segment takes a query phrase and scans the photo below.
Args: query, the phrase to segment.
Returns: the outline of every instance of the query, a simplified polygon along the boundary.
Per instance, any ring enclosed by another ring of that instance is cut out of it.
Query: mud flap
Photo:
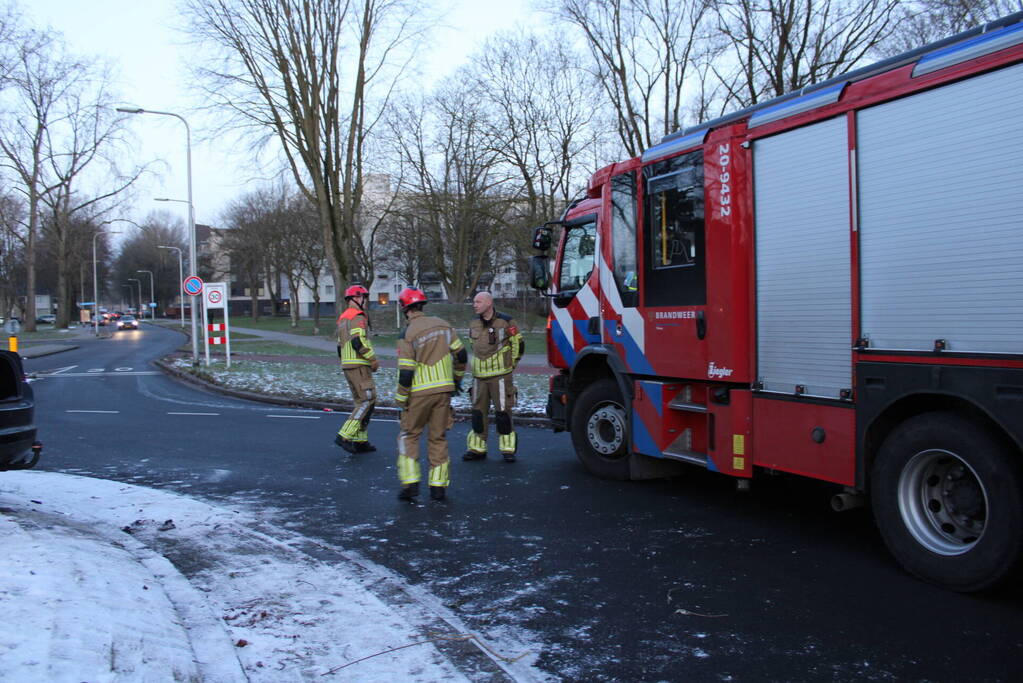
[[[629,459],[629,480],[636,480],[679,477],[685,474],[691,466],[686,463],[675,460],[646,456],[634,452]]]

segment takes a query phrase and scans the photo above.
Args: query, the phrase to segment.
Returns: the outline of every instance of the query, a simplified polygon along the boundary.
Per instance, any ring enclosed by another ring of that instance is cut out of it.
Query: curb
[[[39,348],[34,350],[30,347],[23,347],[19,349],[18,354],[23,358],[38,358],[80,348],[76,345],[41,344]]]
[[[297,397],[278,396],[234,389],[214,383],[172,366],[164,359],[153,360],[153,364],[166,374],[174,378],[213,392],[241,399],[277,405],[341,412],[350,411],[354,406],[350,403],[321,402]],[[550,428],[550,423],[547,417],[527,416],[516,416],[512,419],[516,425],[533,427]],[[398,408],[378,405],[374,410],[374,414],[382,414],[397,418],[401,412]],[[460,421],[470,421],[471,413],[465,410],[455,410],[455,416]]]

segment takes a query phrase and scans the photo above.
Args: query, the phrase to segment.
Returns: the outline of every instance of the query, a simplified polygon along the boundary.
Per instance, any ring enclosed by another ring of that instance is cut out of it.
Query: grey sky
[[[192,130],[193,191],[197,222],[216,224],[223,209],[231,199],[262,181],[252,175],[252,165],[243,150],[235,149],[224,140],[203,140],[206,121],[194,108],[200,103],[188,85],[184,59],[188,47],[176,28],[182,24],[175,0],[35,0],[21,3],[32,23],[62,31],[74,51],[107,59],[115,71],[123,101],[115,103],[177,113],[187,118]],[[164,209],[186,217],[186,204],[154,203],[153,197],[187,198],[185,127],[174,118],[143,115],[132,122],[132,129],[139,139],[136,163],[160,160],[159,175],[138,185],[136,206],[126,215],[138,221],[153,209]],[[492,5],[472,0],[446,0],[442,5],[450,8],[443,28],[437,30],[431,44],[441,46],[423,57],[423,69],[429,81],[452,71],[492,33],[529,19],[528,0],[503,0],[497,12]]]

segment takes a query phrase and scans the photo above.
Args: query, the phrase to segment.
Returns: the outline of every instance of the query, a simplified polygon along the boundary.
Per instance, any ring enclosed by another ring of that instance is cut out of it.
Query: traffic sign
[[[186,294],[193,296],[197,296],[202,293],[204,286],[203,280],[197,276],[188,276],[183,282],[183,288]]]

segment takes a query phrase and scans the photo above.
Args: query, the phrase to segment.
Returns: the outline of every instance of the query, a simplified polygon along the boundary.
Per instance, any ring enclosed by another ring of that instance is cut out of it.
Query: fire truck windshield
[[[596,226],[594,222],[571,227],[567,233],[561,257],[560,272],[558,287],[559,292],[577,291],[585,284],[593,269],[596,249]]]

